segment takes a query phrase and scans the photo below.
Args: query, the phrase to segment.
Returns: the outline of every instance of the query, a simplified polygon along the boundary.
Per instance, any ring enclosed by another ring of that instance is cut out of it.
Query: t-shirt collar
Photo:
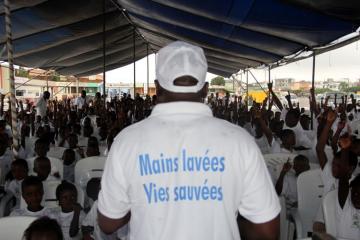
[[[176,101],[177,102],[173,102],[157,104],[152,111],[151,116],[152,117],[160,115],[181,114],[194,114],[201,115],[212,116],[212,112],[208,106],[203,103],[196,102]]]

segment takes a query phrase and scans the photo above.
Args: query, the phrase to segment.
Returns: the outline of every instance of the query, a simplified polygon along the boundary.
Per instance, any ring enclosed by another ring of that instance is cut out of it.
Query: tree
[[[341,82],[339,85],[339,90],[342,91],[343,91],[349,87],[348,85],[349,84],[345,82]]]
[[[223,77],[219,76],[216,77],[212,79],[211,80],[211,85],[218,85],[225,86],[225,81]]]

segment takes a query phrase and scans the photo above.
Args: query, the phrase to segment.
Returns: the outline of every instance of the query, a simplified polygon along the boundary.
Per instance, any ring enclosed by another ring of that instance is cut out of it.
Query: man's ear
[[[205,83],[203,87],[200,91],[201,96],[202,98],[206,98],[207,97],[209,84],[210,83],[206,82]]]
[[[159,83],[158,80],[154,80],[155,85],[156,89],[156,95],[159,97],[162,93],[162,91],[163,93],[162,88]]]

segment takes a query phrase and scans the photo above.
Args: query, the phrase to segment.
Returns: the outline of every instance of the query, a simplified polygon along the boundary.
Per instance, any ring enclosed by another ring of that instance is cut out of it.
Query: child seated
[[[290,129],[285,129],[281,131],[280,135],[281,145],[278,144],[278,142],[274,142],[272,146],[271,152],[274,153],[291,153],[294,151],[294,147],[296,143],[296,137],[294,131],[293,131]]]
[[[5,190],[10,193],[15,197],[16,201],[16,203],[14,209],[16,209],[20,208],[21,194],[21,185],[23,181],[28,175],[28,166],[26,160],[20,159],[16,159],[18,160],[13,161],[11,165],[11,172],[14,179],[12,180],[5,186]]]
[[[76,161],[77,161],[85,157],[85,156],[84,152],[82,148],[78,147],[78,136],[74,133],[70,133],[72,134],[69,134],[68,138],[67,142],[68,140],[69,149],[72,149],[75,153]]]
[[[53,176],[50,175],[51,170],[51,166],[50,161],[47,157],[37,157],[34,162],[34,167],[33,169],[41,181],[48,181],[59,180]]]
[[[56,219],[61,227],[65,240],[76,239],[80,239],[79,228],[80,230],[80,225],[84,218],[85,214],[82,210],[81,205],[77,201],[77,191],[76,186],[68,182],[64,181],[56,188],[56,197],[59,202],[60,208],[54,209],[50,217]]]
[[[28,165],[30,170],[32,171],[34,166],[34,162],[37,157],[45,157],[49,159],[50,161],[51,171],[50,175],[54,176],[56,178],[60,178],[60,174],[59,171],[56,166],[58,165],[59,159],[50,157],[47,157],[47,154],[49,150],[49,143],[47,140],[43,139],[37,139],[35,143],[35,145],[34,150],[37,156],[33,157],[27,159]]]
[[[37,240],[41,239],[48,240],[64,240],[63,236],[62,231],[59,225],[56,220],[48,218],[49,217],[41,217],[30,224],[30,226],[25,230],[23,239],[26,240]]]
[[[63,154],[62,161],[63,159],[63,180],[73,183],[74,183],[74,173],[76,161],[75,156],[75,152],[71,149],[66,149]]]
[[[108,235],[102,232],[98,224],[97,216],[97,200],[101,185],[100,186],[101,180],[100,178],[93,178],[88,181],[86,189],[87,194],[90,199],[94,202],[91,209],[84,219],[82,223],[82,231],[84,240],[95,240],[99,239],[106,240],[115,240],[117,236],[121,239],[126,237],[128,232],[128,225],[126,225],[120,229],[115,233]]]
[[[21,187],[22,195],[28,207],[13,210],[10,215],[11,216],[33,216],[38,217],[49,216],[51,212],[51,210],[45,207],[41,206],[41,204],[44,192],[42,181],[37,177],[35,176],[29,176],[23,180]]]
[[[1,174],[0,185],[2,185],[4,183],[5,177],[11,169],[12,155],[11,151],[8,150],[8,137],[6,134],[2,133],[0,133],[0,168]]]
[[[94,156],[98,156],[100,155],[99,146],[97,138],[92,136],[93,137],[89,137],[88,142],[86,153],[86,156],[89,157]]]
[[[278,195],[282,195],[285,197],[287,209],[296,208],[298,200],[297,193],[297,177],[302,173],[310,169],[309,160],[305,156],[301,155],[297,155],[293,161],[293,168],[289,162],[286,162],[284,165],[276,184],[275,188]],[[290,171],[292,167],[294,171]]]

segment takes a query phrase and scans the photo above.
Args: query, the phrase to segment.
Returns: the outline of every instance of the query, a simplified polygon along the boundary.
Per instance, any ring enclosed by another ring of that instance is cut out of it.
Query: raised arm
[[[268,142],[270,146],[272,145],[273,137],[272,131],[269,128],[264,120],[264,116],[261,113],[261,111],[257,110],[256,109],[254,117],[259,121],[261,128],[266,137]]]
[[[332,138],[331,142],[331,146],[333,150],[333,152],[337,152],[338,148],[338,141],[341,133],[346,124],[344,121],[340,121],[338,124],[337,129],[335,133]]]
[[[284,178],[286,174],[291,168],[292,167],[288,160],[283,166],[282,170],[278,179],[275,186],[276,191],[279,196],[282,193]]]
[[[273,91],[272,87],[272,83],[268,83],[268,87],[269,91],[271,94],[274,102],[280,110],[281,111],[283,110],[283,106],[281,102]]]
[[[321,169],[323,169],[327,162],[327,158],[325,152],[325,148],[326,144],[332,124],[333,124],[337,117],[337,112],[330,110],[327,115],[326,122],[326,123],[321,133],[320,137],[316,146],[316,151],[319,162]]]
[[[288,90],[288,95],[285,96],[286,99],[288,103],[289,109],[293,109],[293,105],[292,105],[290,92]]]

